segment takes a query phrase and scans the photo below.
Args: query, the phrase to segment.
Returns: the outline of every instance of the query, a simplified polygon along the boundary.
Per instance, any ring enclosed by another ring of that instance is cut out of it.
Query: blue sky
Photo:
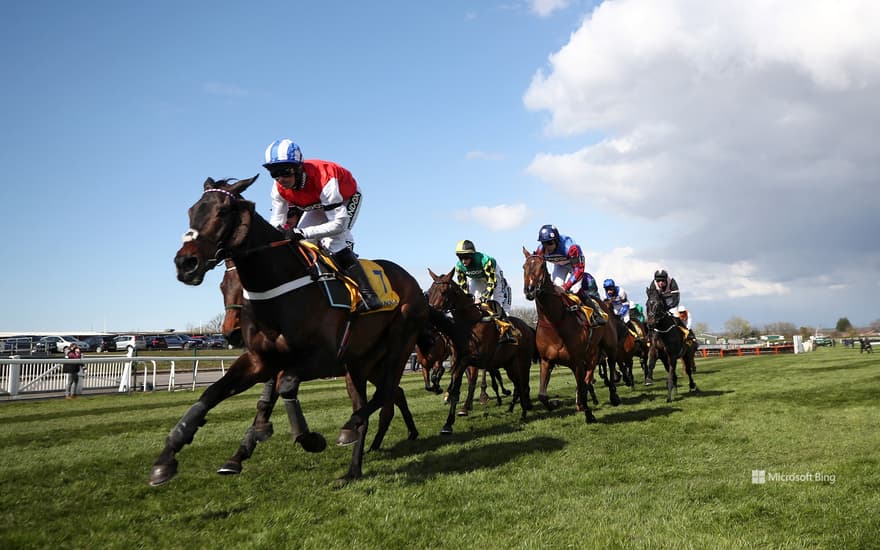
[[[355,232],[359,254],[396,260],[428,287],[428,268],[443,273],[453,266],[455,242],[465,237],[498,260],[514,290],[514,306],[528,306],[521,293],[522,245],[533,249],[538,227],[552,222],[583,246],[590,271],[600,280],[612,276],[640,302],[654,269],[664,266],[676,277],[696,321],[718,330],[735,315],[756,325],[788,321],[798,326],[833,326],[840,316],[864,326],[880,317],[880,247],[876,238],[878,150],[874,136],[879,121],[880,49],[877,9],[870,2],[738,2],[738,9],[679,0],[451,2],[170,2],[6,3],[2,9],[4,86],[0,90],[0,152],[5,178],[0,220],[6,258],[0,280],[4,306],[0,331],[187,330],[222,313],[219,269],[197,288],[176,281],[172,260],[204,178],[261,176],[246,194],[268,218],[270,180],[260,165],[264,148],[276,138],[291,137],[307,157],[336,161],[354,172],[366,196]]]

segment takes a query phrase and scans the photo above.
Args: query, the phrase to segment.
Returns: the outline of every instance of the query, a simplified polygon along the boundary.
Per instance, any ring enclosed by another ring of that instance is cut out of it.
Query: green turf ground
[[[563,399],[563,408],[550,414],[538,404],[524,424],[504,406],[478,406],[470,417],[458,419],[452,437],[437,435],[447,412],[439,397],[422,390],[421,375],[407,375],[403,382],[422,437],[406,442],[403,422],[395,418],[382,451],[366,455],[363,480],[336,491],[331,482],[346,469],[351,450],[332,446],[313,456],[292,445],[283,408],[274,416],[276,436],[260,446],[239,477],[223,477],[213,473],[236,448],[253,415],[258,388],[220,404],[180,457],[180,473],[169,485],[149,488],[146,478],[168,432],[198,395],[188,392],[117,395],[61,400],[0,403],[0,548],[347,548],[880,548],[880,407],[880,354],[862,355],[856,350],[833,348],[808,354],[698,360],[699,395],[688,395],[684,384],[678,400],[666,404],[664,386],[621,388],[622,406],[611,408],[606,388],[599,386],[598,424],[587,425],[573,407],[574,383],[568,368],[555,371],[550,393]],[[332,442],[351,409],[341,380],[304,383],[301,396],[310,424]],[[753,483],[753,470],[764,470],[764,484]]]

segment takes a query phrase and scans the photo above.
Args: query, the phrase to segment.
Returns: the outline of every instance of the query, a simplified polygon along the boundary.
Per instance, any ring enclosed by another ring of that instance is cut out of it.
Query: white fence
[[[138,357],[132,356],[85,356],[81,359],[65,359],[48,357],[31,359],[14,356],[0,359],[0,397],[12,398],[39,395],[64,395],[67,376],[63,371],[63,364],[78,363],[85,365],[80,377],[80,391],[89,391],[93,393],[113,392],[148,391],[152,389],[189,389],[194,390],[196,386],[208,384],[219,378],[236,358],[231,356]],[[211,369],[200,376],[199,365],[204,361],[219,361],[220,369]]]

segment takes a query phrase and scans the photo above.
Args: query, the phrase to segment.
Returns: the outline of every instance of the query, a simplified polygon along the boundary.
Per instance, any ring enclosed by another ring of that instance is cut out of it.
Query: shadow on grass
[[[492,443],[475,448],[464,448],[452,453],[439,455],[427,453],[420,461],[405,465],[396,472],[405,476],[410,483],[423,483],[439,475],[465,473],[483,469],[494,469],[527,454],[558,451],[565,447],[568,442],[557,438],[538,436],[525,441]]]
[[[608,414],[598,418],[599,423],[608,424],[612,424],[643,421],[657,417],[668,416],[674,413],[683,411],[682,409],[664,406],[651,409],[644,409]]]
[[[735,390],[700,390],[697,392],[692,392],[688,391],[686,385],[683,389],[679,387],[679,398],[696,398],[715,397],[735,393]]]

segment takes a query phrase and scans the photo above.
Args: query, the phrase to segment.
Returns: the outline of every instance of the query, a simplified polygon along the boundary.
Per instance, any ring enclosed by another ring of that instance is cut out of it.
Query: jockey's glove
[[[290,228],[283,231],[285,238],[290,240],[297,241],[301,240],[305,237],[302,229],[298,228]]]

